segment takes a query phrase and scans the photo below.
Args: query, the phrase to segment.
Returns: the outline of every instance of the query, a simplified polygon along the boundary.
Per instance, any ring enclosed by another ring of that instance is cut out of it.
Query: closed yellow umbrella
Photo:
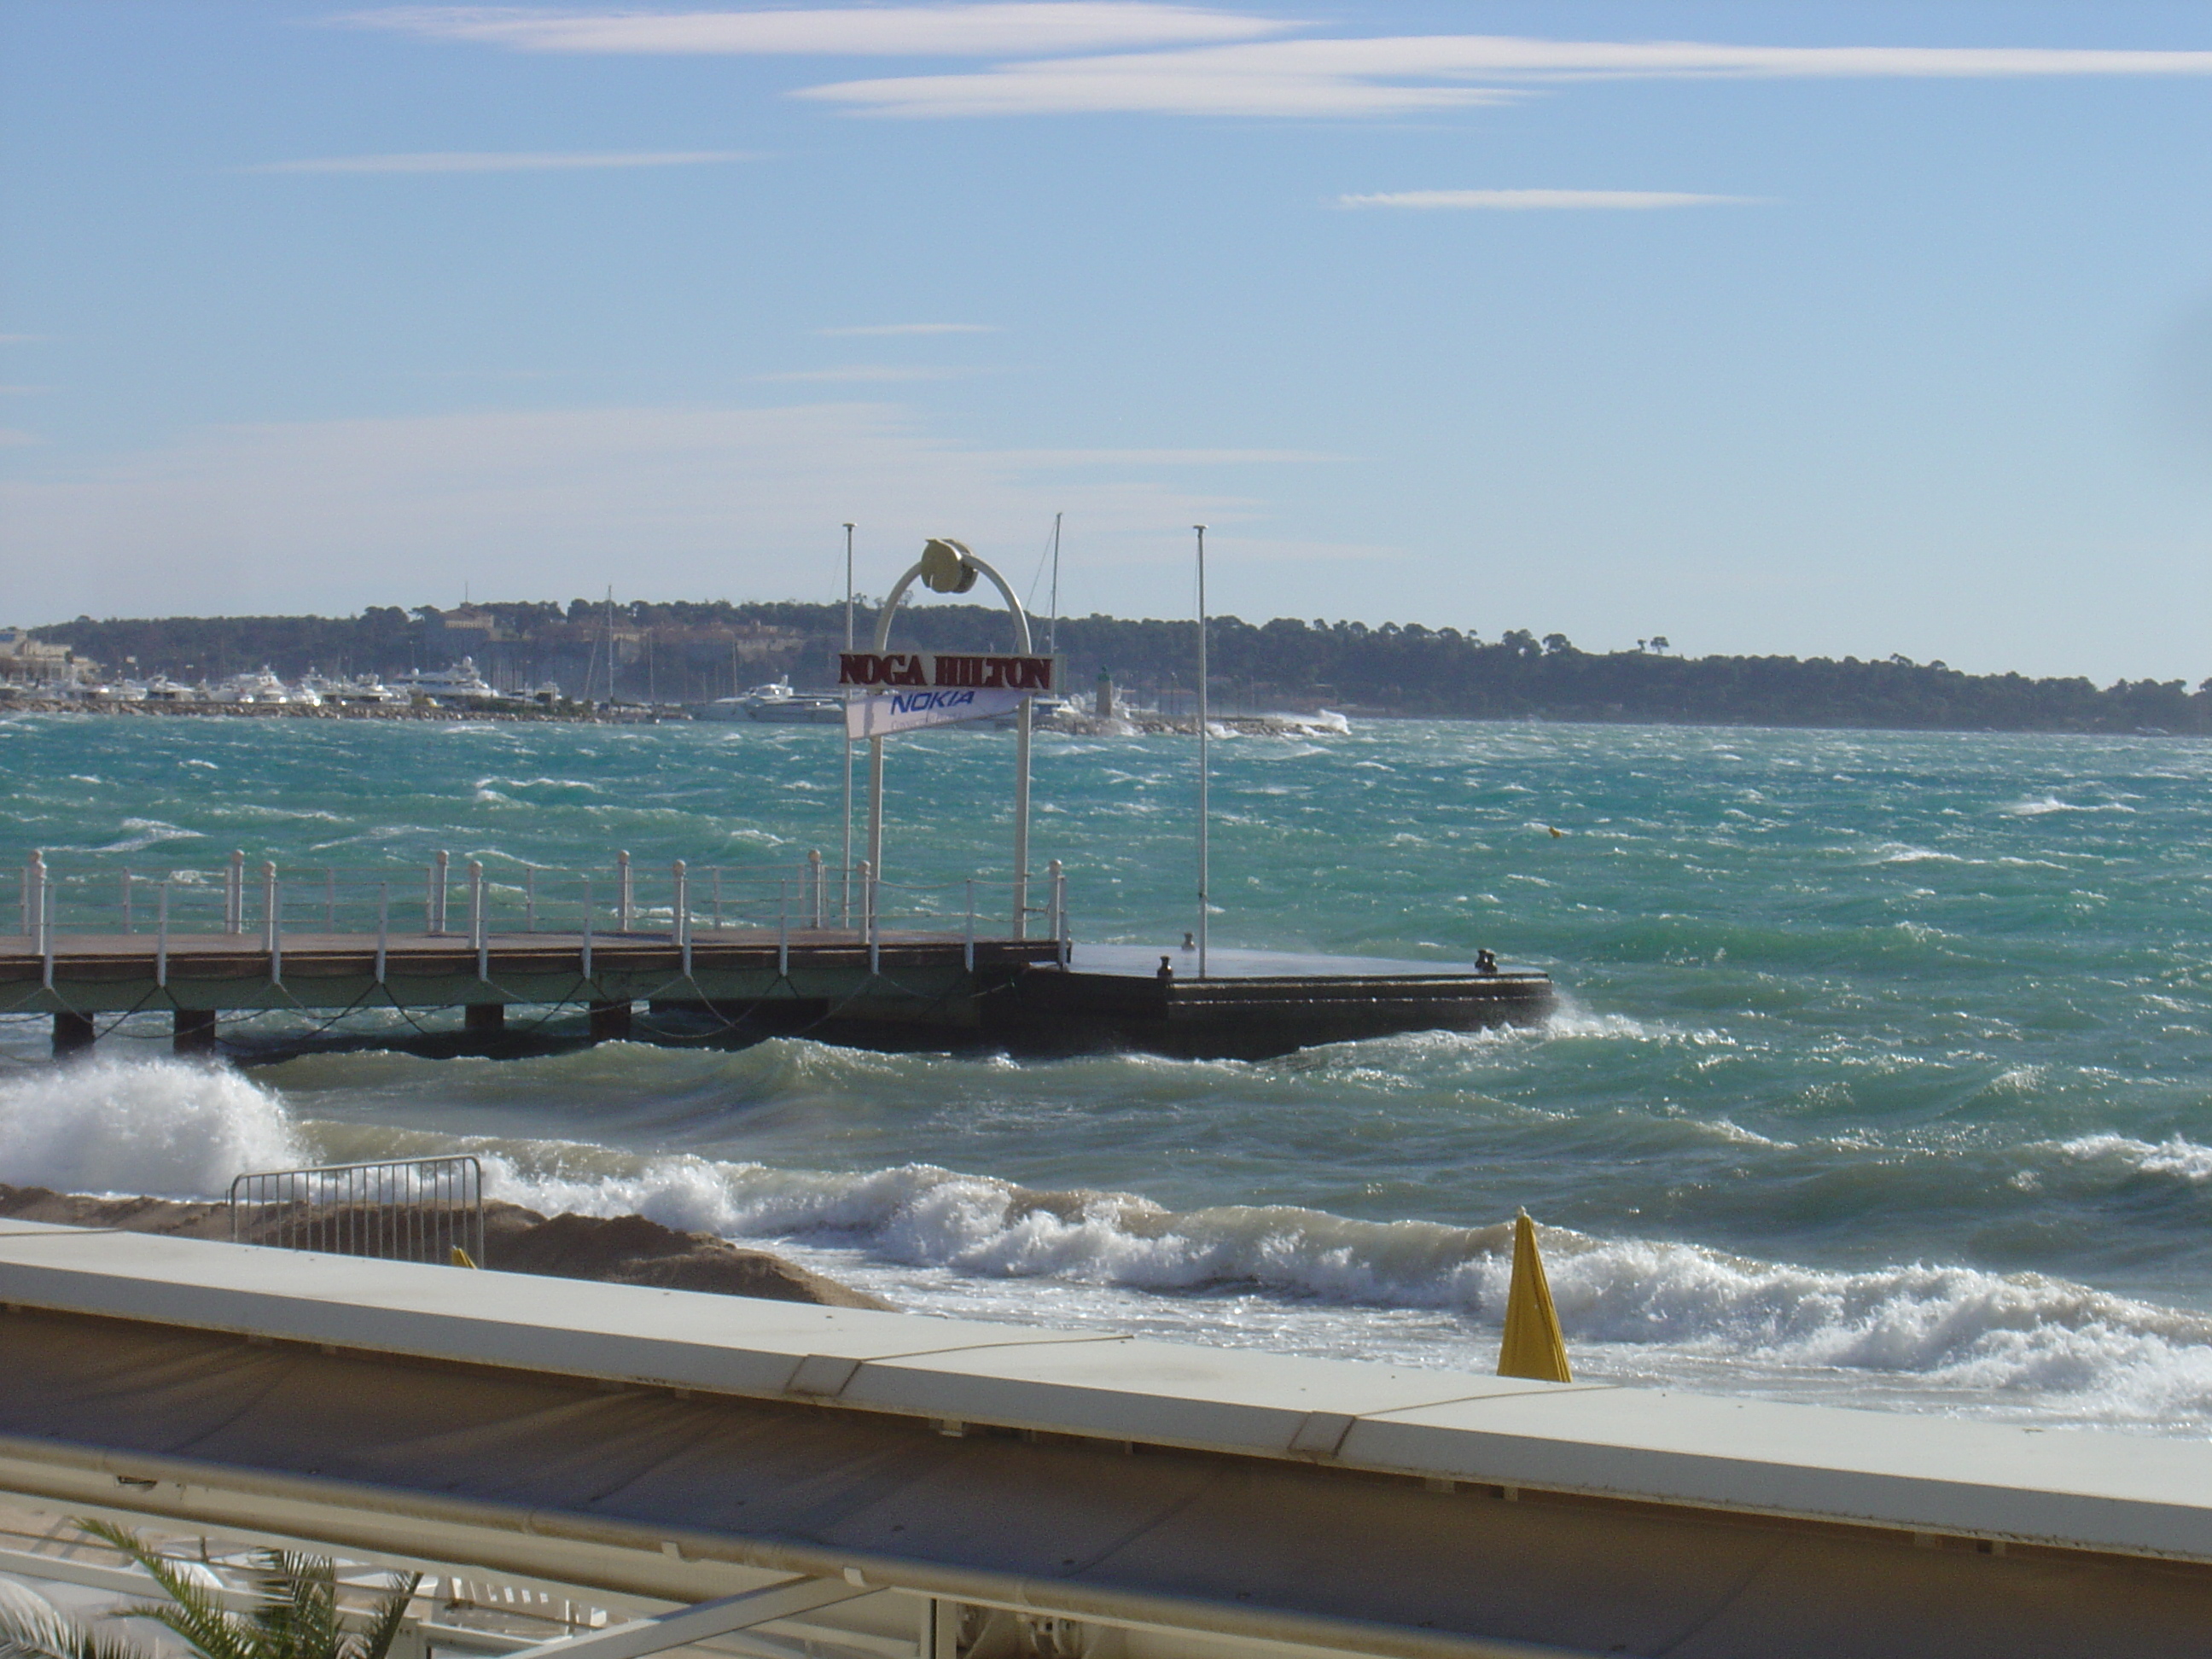
[[[1540,1256],[1534,1222],[1523,1208],[1516,1218],[1512,1272],[1498,1375],[1559,1382],[1572,1382],[1562,1334]]]

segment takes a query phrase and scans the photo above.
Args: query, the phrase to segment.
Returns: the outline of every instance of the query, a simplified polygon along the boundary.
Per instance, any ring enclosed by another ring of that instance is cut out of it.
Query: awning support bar
[[[637,1659],[874,1593],[874,1589],[839,1578],[803,1577],[738,1595],[702,1602],[660,1614],[518,1650],[507,1659]]]

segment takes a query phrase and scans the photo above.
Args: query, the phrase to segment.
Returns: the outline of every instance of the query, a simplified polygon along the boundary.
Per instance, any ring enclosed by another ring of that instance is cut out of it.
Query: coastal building
[[[71,646],[38,640],[25,628],[12,626],[0,629],[0,684],[16,694],[73,695],[75,688],[100,678],[100,665],[79,656]]]

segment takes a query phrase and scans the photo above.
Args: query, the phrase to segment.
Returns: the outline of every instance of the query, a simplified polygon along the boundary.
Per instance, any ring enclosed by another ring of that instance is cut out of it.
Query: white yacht
[[[434,702],[477,702],[498,699],[502,695],[481,678],[471,657],[464,657],[459,663],[441,670],[412,670],[394,678],[393,688],[404,696],[420,695]]]
[[[217,689],[213,701],[240,704],[282,705],[298,700],[265,664],[257,673],[235,675],[226,680]]]
[[[836,694],[797,693],[786,678],[753,688],[741,695],[692,706],[694,717],[711,720],[747,720],[769,723],[839,725],[844,720],[844,700]]]

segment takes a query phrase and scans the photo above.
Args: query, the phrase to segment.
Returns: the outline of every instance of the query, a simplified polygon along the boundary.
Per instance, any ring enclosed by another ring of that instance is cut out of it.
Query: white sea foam
[[[2077,803],[2062,800],[2052,793],[2016,802],[2003,809],[2008,814],[2020,817],[2037,817],[2064,812],[2105,812],[2133,813],[2137,809],[2120,802]]]
[[[1370,1325],[1418,1313],[1460,1342],[1492,1340],[1510,1273],[1507,1227],[1360,1219],[1291,1206],[1218,1206],[1177,1212],[1128,1192],[1041,1190],[919,1163],[853,1173],[786,1170],[692,1157],[637,1157],[600,1146],[542,1142],[478,1143],[493,1194],[549,1212],[646,1214],[665,1224],[840,1256],[871,1272],[972,1310],[1017,1321],[1037,1317],[1036,1280],[1142,1303],[1161,1329],[1200,1334],[1225,1296],[1255,1298],[1356,1355]],[[1738,1364],[1765,1376],[1864,1376],[1999,1410],[2043,1411],[2099,1420],[2201,1424],[2212,1417],[2212,1319],[2054,1279],[1917,1262],[1846,1272],[1747,1259],[1688,1244],[1547,1231],[1553,1290],[1571,1346],[1629,1355],[1626,1368],[1659,1376]],[[356,1125],[295,1126],[280,1096],[229,1071],[182,1063],[96,1061],[15,1077],[0,1086],[0,1181],[85,1191],[212,1197],[240,1170],[310,1162],[324,1144],[349,1156],[416,1155],[457,1146],[450,1136]],[[2212,1181],[2212,1147],[2106,1134],[2063,1143],[2061,1153],[2195,1182]],[[1729,1139],[1758,1138],[1723,1119],[1703,1127]],[[1463,1348],[1437,1357],[1465,1364]]]
[[[7,1079],[0,1085],[0,1182],[74,1191],[189,1197],[218,1195],[238,1172],[302,1163],[301,1142],[279,1097],[228,1069],[177,1062],[134,1063],[100,1060]]]
[[[1357,1220],[1290,1206],[1219,1206],[1177,1213],[1125,1193],[1034,1193],[1002,1182],[920,1164],[841,1176],[672,1158],[617,1179],[529,1177],[502,1159],[491,1170],[502,1194],[543,1208],[643,1212],[668,1224],[849,1253],[848,1260],[959,1276],[963,1304],[1013,1319],[1033,1316],[1029,1292],[990,1293],[978,1281],[1045,1279],[1158,1294],[1255,1292],[1291,1306],[1440,1310],[1486,1329],[1499,1320],[1510,1275],[1507,1228]],[[1682,1243],[1595,1238],[1546,1228],[1552,1289],[1570,1344],[1617,1346],[1689,1359],[1741,1362],[1765,1370],[1870,1373],[2021,1402],[2057,1400],[2081,1414],[2131,1422],[2212,1413],[2212,1319],[2057,1280],[1920,1263],[1849,1273],[1753,1261]],[[1191,1308],[1192,1329],[1205,1322],[1212,1300]]]
[[[2195,1185],[2212,1181],[2212,1147],[2192,1142],[2177,1134],[2158,1144],[2110,1133],[2079,1137],[2062,1143],[2057,1150],[2070,1158],[2085,1162],[2112,1162],[2142,1173],[2172,1176]]]

